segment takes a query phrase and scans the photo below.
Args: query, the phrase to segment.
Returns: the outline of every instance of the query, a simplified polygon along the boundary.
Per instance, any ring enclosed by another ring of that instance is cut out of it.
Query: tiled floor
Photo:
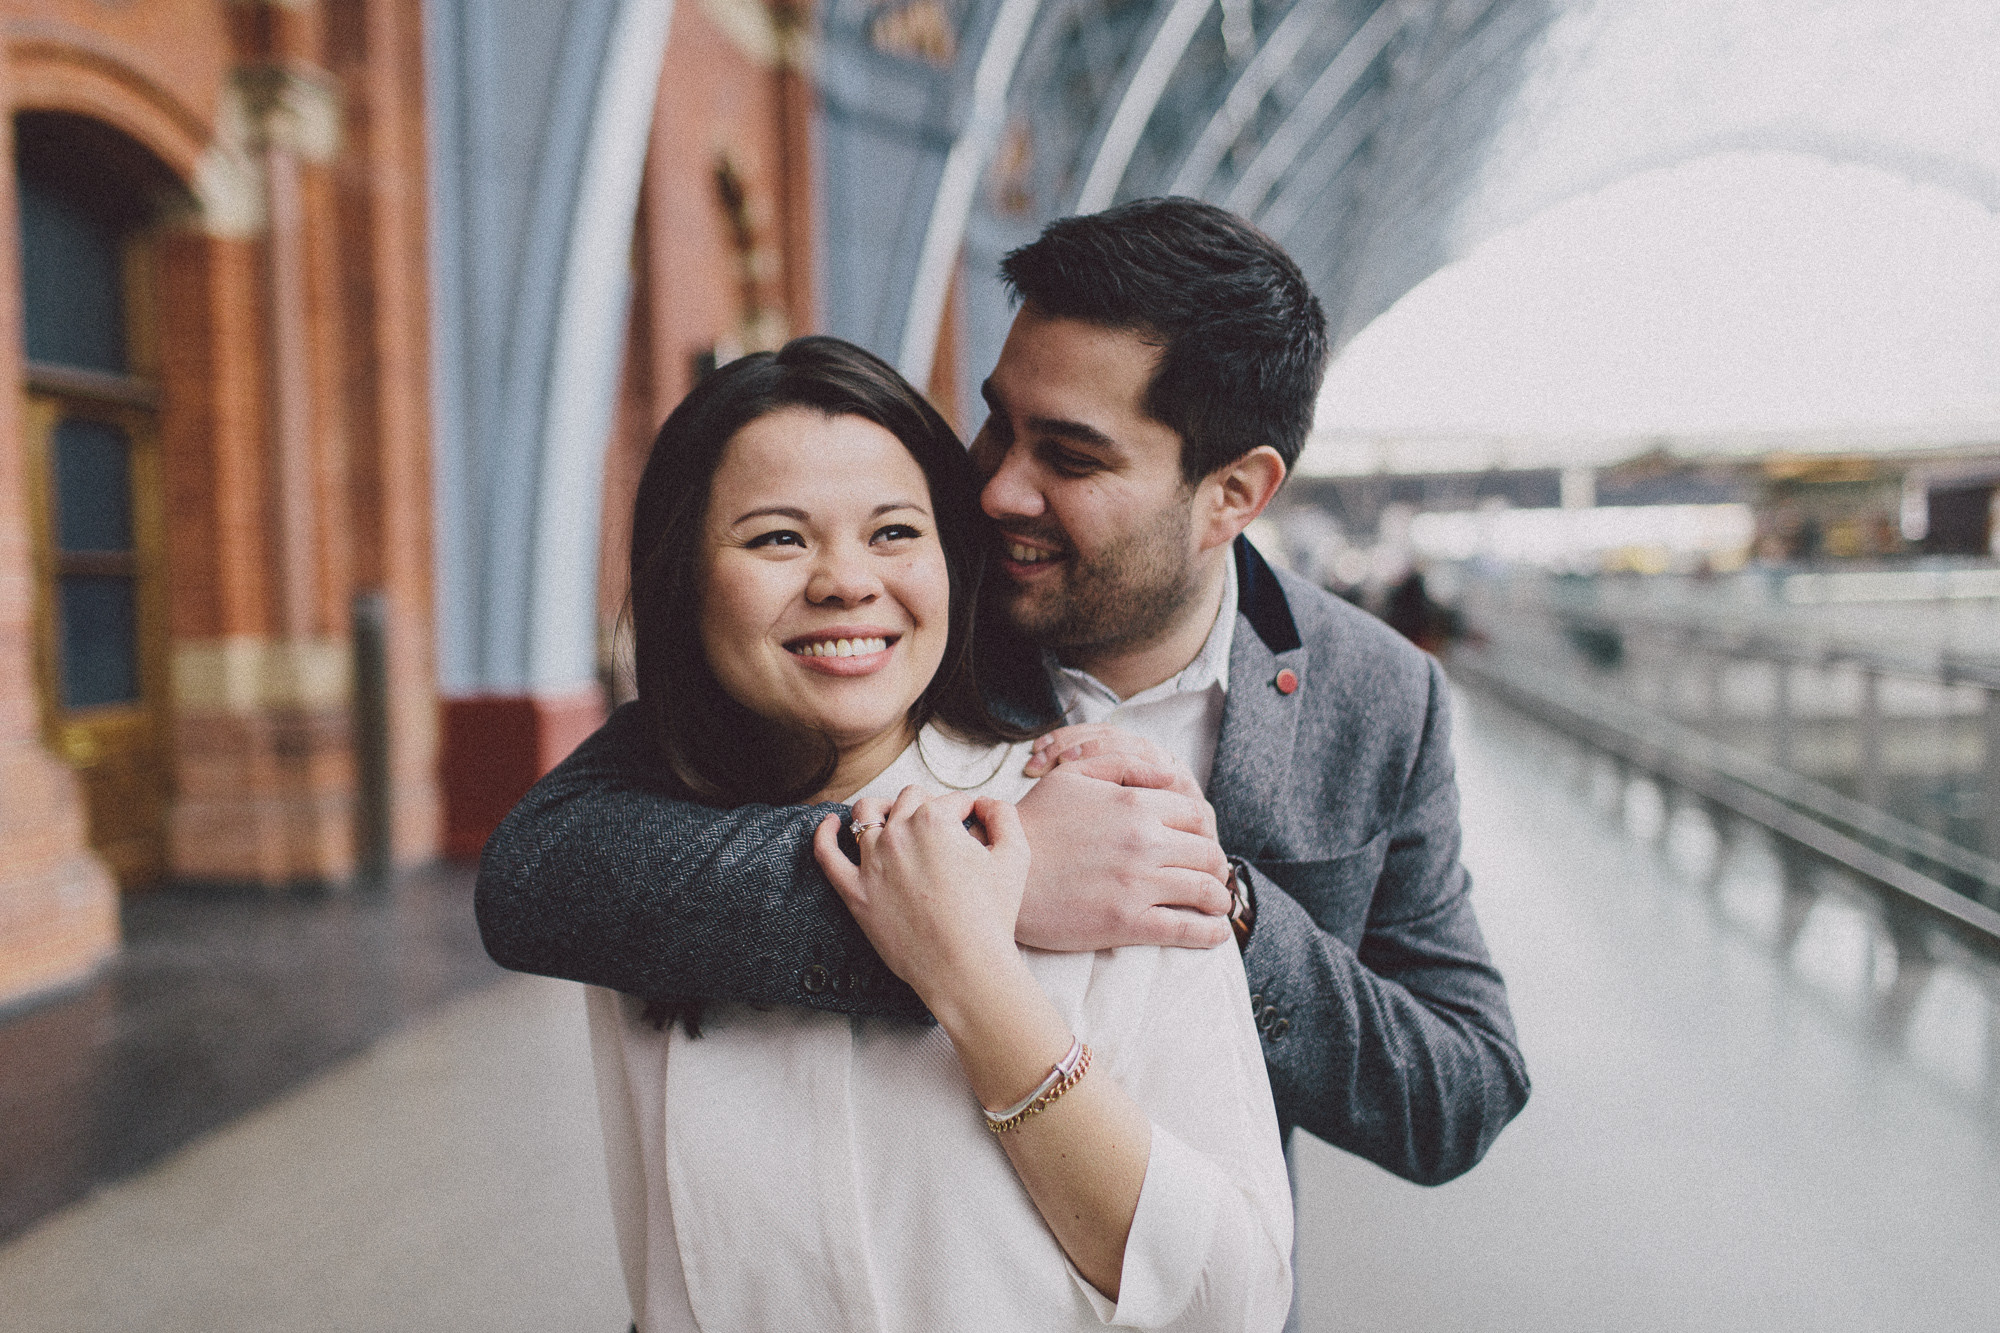
[[[124,912],[125,949],[93,985],[29,1011],[0,1017],[0,1242],[47,1213],[145,1166],[365,1049],[413,1017],[506,975],[487,959],[472,922],[470,869],[440,867],[405,876],[392,887],[310,895],[172,888],[127,896]]]
[[[1657,789],[1482,699],[1461,694],[1459,750],[1467,861],[1488,940],[1505,974],[1535,1090],[1527,1107],[1474,1172],[1434,1191],[1411,1186],[1307,1138],[1299,1144],[1301,1270],[1307,1333],[1533,1330],[1537,1333],[1968,1333],[2000,1327],[2000,1268],[1991,1257],[2000,1217],[2000,969],[1947,951],[1928,959],[1895,945],[1866,898],[1816,868],[1787,863],[1755,830],[1733,828],[1720,843],[1691,807],[1668,808]]]
[[[360,1055],[130,1178],[46,1220],[0,1250],[0,1327],[11,1333],[516,1333],[623,1333],[628,1315],[612,1231],[579,987],[515,975],[446,1005]]]
[[[1478,1170],[1436,1191],[1409,1186],[1307,1139],[1299,1145],[1301,1276],[1310,1330],[1753,1333],[1990,1329],[2000,1293],[1990,1242],[2000,1223],[2000,972],[1965,957],[1910,953],[1838,882],[1786,863],[1753,831],[1707,831],[1650,787],[1489,704],[1463,699],[1459,742],[1467,847],[1481,917],[1510,985],[1536,1092]],[[476,952],[464,877],[440,876],[389,899],[281,906],[158,900],[164,918],[228,913],[241,942],[203,957],[166,924],[135,930],[129,981],[30,1017],[59,1066],[21,1096],[19,1023],[0,1030],[8,1118],[28,1112],[66,1166],[39,1176],[70,1189],[151,1156],[153,1166],[51,1216],[0,1248],[0,1322],[9,1332],[234,1333],[238,1330],[615,1330],[624,1327],[577,988],[496,974]]]

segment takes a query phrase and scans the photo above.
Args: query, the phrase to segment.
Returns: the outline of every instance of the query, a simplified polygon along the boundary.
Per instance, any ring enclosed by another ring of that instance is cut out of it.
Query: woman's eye
[[[922,533],[914,527],[904,524],[891,524],[880,529],[872,536],[875,542],[913,540],[921,537]]]
[[[805,543],[801,535],[791,530],[776,530],[751,537],[745,544],[750,549],[775,546],[784,546],[803,547]]]

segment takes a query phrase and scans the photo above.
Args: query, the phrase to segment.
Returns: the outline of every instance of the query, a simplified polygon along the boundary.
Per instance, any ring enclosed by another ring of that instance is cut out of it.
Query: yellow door
[[[86,795],[91,842],[126,888],[149,883],[165,873],[165,824],[170,781],[163,648],[166,636],[156,418],[150,386],[124,376],[30,364],[25,405],[36,555],[39,668],[45,734],[51,748],[78,772]]]

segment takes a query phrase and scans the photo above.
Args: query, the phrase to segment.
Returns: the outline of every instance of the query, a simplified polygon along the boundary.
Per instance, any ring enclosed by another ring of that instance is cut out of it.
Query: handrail
[[[1682,635],[1692,646],[1723,655],[1805,666],[1824,666],[1846,663],[1882,674],[1949,684],[1969,684],[2000,690],[2000,659],[1941,653],[1937,658],[1912,658],[1854,645],[1828,643],[1812,646],[1754,632],[1719,630],[1687,619],[1590,607],[1566,607],[1545,603],[1544,612],[1557,621],[1592,622],[1619,629],[1633,627]]]
[[[1987,890],[2000,890],[2000,863],[1939,839],[1922,829],[1716,742],[1690,729],[1566,680],[1559,694],[1483,656],[1461,651],[1452,655],[1451,674],[1477,684],[1536,717],[1719,804],[1890,889],[1988,946],[2000,946],[2000,912],[1841,830],[1841,826],[1968,876]]]

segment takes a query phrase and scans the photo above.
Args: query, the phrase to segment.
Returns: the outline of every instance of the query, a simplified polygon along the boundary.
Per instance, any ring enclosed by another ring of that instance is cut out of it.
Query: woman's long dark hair
[[[990,624],[975,632],[979,594],[994,538],[978,502],[979,482],[965,450],[948,424],[891,366],[860,347],[829,336],[794,339],[778,352],[747,355],[710,373],[669,416],[659,432],[637,492],[629,563],[637,693],[667,770],[689,797],[714,805],[796,802],[823,788],[838,764],[831,740],[818,767],[802,772],[792,747],[772,744],[771,725],[729,696],[711,672],[699,633],[703,533],[714,476],[728,442],[750,422],[788,407],[859,417],[885,428],[903,444],[925,474],[949,579],[948,636],[938,672],[910,710],[914,727],[933,720],[977,742],[1020,739],[1031,732],[996,716],[981,694],[974,647],[1017,670],[1024,646]]]

